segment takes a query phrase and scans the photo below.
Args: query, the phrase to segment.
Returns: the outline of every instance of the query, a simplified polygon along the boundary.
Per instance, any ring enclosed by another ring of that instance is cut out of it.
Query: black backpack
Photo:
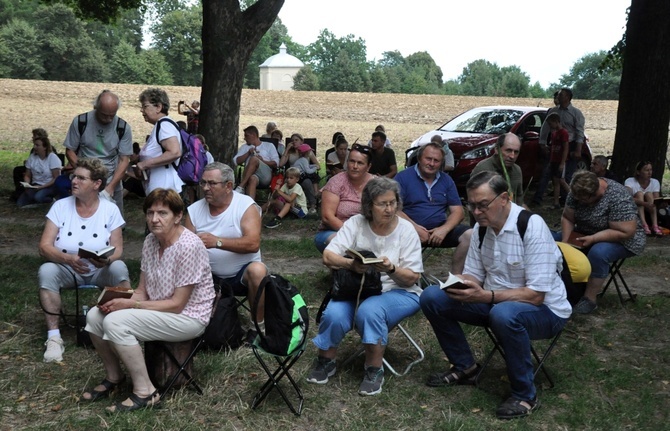
[[[259,286],[251,313],[258,335],[259,344],[262,349],[271,354],[282,356],[287,356],[292,354],[303,346],[308,332],[309,321],[307,307],[304,300],[294,285],[278,274],[271,274],[264,277]],[[256,318],[257,312],[257,305],[264,292],[265,294],[265,313],[264,317],[265,327],[265,334],[261,332]]]
[[[214,350],[227,349],[235,349],[242,345],[244,335],[237,309],[237,301],[234,296],[232,288],[229,284],[221,282],[220,279],[215,278],[215,286],[218,291],[217,294],[219,296],[214,313],[203,335],[206,347]]]
[[[561,250],[562,260],[562,269],[560,273],[560,277],[564,283],[569,303],[574,306],[584,294],[585,283],[574,283],[571,274],[568,264]],[[522,240],[523,241],[530,217],[535,214],[525,209],[519,213],[517,220],[517,229]],[[483,226],[479,226],[479,243],[478,248],[481,249],[486,231],[487,228]]]
[[[119,117],[117,117],[118,121],[117,120],[117,125],[116,132],[120,142],[125,134],[127,125],[126,121]],[[78,128],[80,139],[84,132],[87,126],[87,113],[83,113],[78,116]],[[118,154],[118,147],[117,152]],[[81,146],[81,140],[80,143]]]

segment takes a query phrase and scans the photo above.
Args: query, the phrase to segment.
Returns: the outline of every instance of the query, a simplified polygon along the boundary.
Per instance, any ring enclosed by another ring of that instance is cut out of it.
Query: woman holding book
[[[131,411],[156,405],[160,400],[159,393],[150,380],[139,341],[158,341],[177,342],[191,340],[201,335],[209,322],[215,295],[207,251],[199,237],[181,225],[185,204],[174,190],[157,188],[149,194],[144,203],[144,213],[151,233],[146,237],[142,251],[141,270],[139,284],[131,298],[117,298],[93,308],[88,312],[86,329],[105,368],[105,378],[99,385],[84,392],[80,401],[94,401],[108,396],[125,378],[120,361],[124,364],[132,380],[133,390],[128,398],[108,408],[110,412]]]
[[[562,217],[560,238],[556,236],[555,239],[569,243],[574,231],[581,233],[577,240],[590,261],[592,271],[587,283],[584,295],[573,309],[574,314],[589,314],[597,308],[596,299],[609,272],[610,264],[620,259],[641,254],[646,244],[646,240],[633,198],[624,186],[612,180],[597,177],[595,173],[588,171],[578,171],[573,177]]]
[[[33,140],[33,149],[26,162],[26,169],[23,180],[26,183],[30,185],[30,188],[24,185],[25,189],[18,199],[17,204],[19,208],[34,203],[51,203],[56,193],[54,184],[56,179],[60,174],[62,166],[61,162],[52,147],[47,137],[38,137]]]
[[[41,305],[44,311],[48,330],[44,362],[61,362],[64,349],[64,344],[59,332],[59,322],[61,306],[60,290],[87,284],[101,286],[126,286],[130,288],[128,270],[121,258],[123,251],[122,227],[125,223],[115,203],[99,197],[99,191],[104,190],[108,176],[107,169],[99,159],[80,158],[72,176],[72,195],[55,202],[47,214],[47,218],[39,245],[40,256],[49,261],[41,265],[38,275]],[[82,248],[97,251],[109,246],[115,247],[113,253],[107,257],[95,258],[81,258],[78,251]]]
[[[336,357],[338,346],[344,337],[354,326],[361,336],[365,351],[365,363],[364,378],[359,388],[359,395],[375,395],[381,392],[384,378],[383,357],[388,340],[388,331],[399,323],[419,310],[419,296],[421,292],[418,282],[423,269],[419,236],[411,224],[396,215],[401,206],[398,184],[389,178],[381,177],[370,180],[363,190],[361,200],[361,213],[350,218],[345,222],[323,253],[323,263],[332,270],[345,269],[360,274],[365,273],[369,266],[345,256],[349,248],[356,251],[369,251],[382,259],[381,263],[370,264],[381,273],[382,294],[369,297],[362,302],[342,300],[331,300],[325,309],[319,327],[319,334],[312,340],[318,349],[318,355],[307,381],[324,385],[336,371]]]

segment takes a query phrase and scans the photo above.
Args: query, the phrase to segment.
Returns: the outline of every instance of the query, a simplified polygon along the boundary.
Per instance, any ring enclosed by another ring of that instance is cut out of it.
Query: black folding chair
[[[627,258],[623,258],[611,264],[609,270],[609,277],[602,291],[598,294],[599,298],[603,296],[612,282],[613,282],[622,305],[627,301],[635,302],[637,295],[632,293],[621,273],[620,269]],[[628,298],[624,298],[619,282],[628,294]]]
[[[531,342],[531,352],[537,363],[533,376],[535,379],[540,370],[541,370],[549,382],[549,388],[554,388],[554,381],[544,365],[545,362],[554,348],[564,329],[561,329],[551,340],[550,344],[542,356],[539,356]],[[482,375],[484,371],[490,362],[496,351],[500,353],[502,357],[506,360],[506,356],[502,347],[491,330],[489,326],[484,326],[485,332],[489,337],[493,344],[493,347],[484,360],[478,373],[475,378],[475,385],[478,386]]]

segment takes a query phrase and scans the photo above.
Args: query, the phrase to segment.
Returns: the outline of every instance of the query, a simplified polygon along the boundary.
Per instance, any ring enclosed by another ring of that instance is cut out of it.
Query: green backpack
[[[309,321],[307,307],[304,300],[294,285],[280,275],[276,274],[269,274],[260,283],[252,309],[252,319],[258,333],[259,346],[268,353],[280,356],[288,356],[303,347],[307,336]],[[257,305],[263,293],[265,293],[265,334],[261,332],[256,318],[257,310]]]

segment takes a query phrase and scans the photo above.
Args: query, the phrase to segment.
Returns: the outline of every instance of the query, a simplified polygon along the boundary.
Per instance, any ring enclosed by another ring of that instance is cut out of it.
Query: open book
[[[97,305],[102,305],[111,300],[117,298],[131,298],[135,290],[129,288],[121,287],[105,287],[99,297],[98,296]]]
[[[335,163],[327,162],[327,167],[331,168],[332,169],[343,169],[343,164],[338,162],[339,163]]]
[[[27,182],[21,181],[20,184],[25,188],[39,188],[39,186],[37,185],[33,185]]]
[[[362,255],[357,251],[349,248],[347,248],[347,254],[354,259],[359,261],[364,264],[369,264],[382,263],[384,259],[380,258],[374,257],[369,257],[367,258]]]
[[[466,289],[470,287],[465,284],[461,278],[450,273],[449,272],[449,276],[446,281],[440,283],[440,288],[444,290],[445,289]]]
[[[78,251],[78,256],[82,258],[88,258],[86,259],[94,258],[92,259],[99,258],[106,258],[112,255],[115,250],[115,246],[109,246],[102,249],[95,251],[80,247]]]
[[[654,198],[654,203],[657,205],[663,203],[670,203],[670,196],[664,196],[666,197],[662,197]],[[22,184],[24,184],[23,182]]]

